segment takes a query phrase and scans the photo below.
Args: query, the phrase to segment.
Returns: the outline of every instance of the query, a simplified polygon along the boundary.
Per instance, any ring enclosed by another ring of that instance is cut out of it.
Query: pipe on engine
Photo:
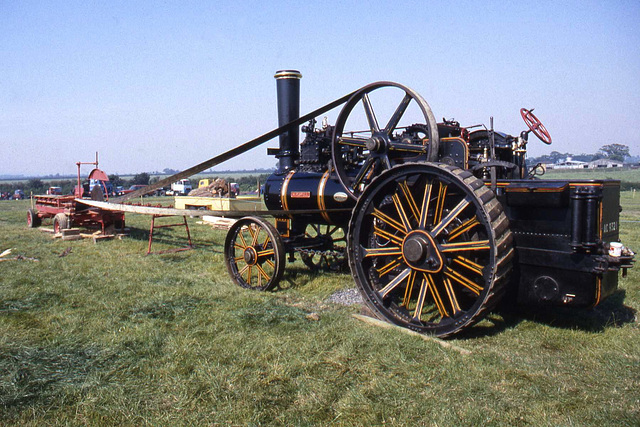
[[[276,72],[274,76],[276,80],[277,88],[278,125],[279,127],[299,118],[300,90],[300,80],[302,76],[300,72],[296,70],[281,70]],[[285,132],[279,136],[280,144],[279,151],[275,156],[279,159],[278,174],[282,174],[294,168],[299,158],[299,128],[297,125],[295,129]]]

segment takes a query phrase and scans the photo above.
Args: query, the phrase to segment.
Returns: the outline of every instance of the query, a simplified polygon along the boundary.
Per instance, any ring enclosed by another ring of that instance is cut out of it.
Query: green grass
[[[65,242],[25,226],[27,201],[1,201],[0,206],[0,251],[12,247],[15,254],[40,260],[0,261],[0,424],[39,425],[368,425],[637,425],[640,421],[640,328],[636,318],[640,305],[640,273],[633,268],[617,293],[594,310],[494,314],[453,343],[473,352],[467,356],[409,335],[370,326],[350,317],[360,308],[333,305],[325,300],[334,291],[354,286],[349,274],[311,274],[300,261],[288,265],[281,291],[270,293],[248,292],[230,283],[221,255],[225,234],[189,220],[197,250],[145,257],[150,218],[127,214],[131,236],[122,240]],[[623,221],[640,221],[640,196],[623,193]],[[164,229],[155,250],[184,245],[184,229]],[[636,249],[640,248],[640,222],[622,222],[622,241]],[[317,322],[308,317],[311,312],[319,315]]]
[[[545,179],[615,179],[621,181],[621,188],[624,190],[630,190],[634,188],[640,191],[640,169],[634,169],[626,168],[622,169],[610,168],[605,169],[553,169],[549,170],[540,178]]]

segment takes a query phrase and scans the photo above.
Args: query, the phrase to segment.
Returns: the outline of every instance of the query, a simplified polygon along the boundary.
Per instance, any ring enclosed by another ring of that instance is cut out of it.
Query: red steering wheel
[[[528,110],[523,107],[520,112],[523,119],[531,131],[544,143],[549,145],[552,141],[551,137],[548,131],[538,118],[532,113],[532,110]]]

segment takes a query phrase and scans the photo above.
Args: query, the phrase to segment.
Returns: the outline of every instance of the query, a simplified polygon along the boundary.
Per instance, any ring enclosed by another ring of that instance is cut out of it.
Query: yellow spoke
[[[414,218],[418,219],[419,217],[418,208],[414,198],[410,191],[410,190],[407,184],[406,180],[399,185],[407,201]]]
[[[243,246],[244,245],[243,249],[245,249],[247,246],[247,244],[243,235],[243,230],[241,229],[238,234],[238,236],[242,242]]]
[[[264,242],[263,241],[262,248],[265,249],[266,249],[267,246],[270,241],[270,238],[268,234],[267,235]]]
[[[243,251],[247,248],[246,247],[245,245],[244,247],[240,245],[235,242],[234,243],[234,247],[239,249]]]
[[[275,250],[273,249],[268,249],[256,253],[258,258],[275,254]]]
[[[393,270],[395,267],[399,265],[402,260],[402,257],[398,257],[379,269],[377,270],[380,277],[381,277]]]
[[[474,282],[457,272],[453,270],[448,267],[447,266],[443,273],[448,277],[459,283],[470,290],[477,295],[479,295],[483,288],[483,287]]]
[[[404,239],[395,235],[390,233],[390,232],[381,229],[376,226],[375,228],[374,226],[374,234],[380,237],[383,237],[398,244],[402,244],[402,243]]]
[[[388,294],[404,281],[410,274],[412,270],[411,268],[407,268],[401,272],[398,276],[389,282],[384,288],[379,291],[381,298],[385,298]]]
[[[484,250],[490,250],[489,240],[480,240],[478,241],[463,242],[451,243],[447,243],[440,245],[441,252],[471,251]]]
[[[427,280],[428,280],[430,292],[438,310],[442,318],[449,317],[449,315],[442,301],[442,299],[437,289],[434,281],[432,275],[425,275]]]
[[[463,223],[451,231],[448,237],[449,240],[452,240],[458,237],[464,233],[468,231],[477,225],[480,225],[480,222],[478,221],[476,215]]]
[[[434,238],[441,232],[470,204],[471,200],[468,196],[461,201],[454,209],[449,212],[445,218],[441,221],[432,229],[431,234]]]
[[[402,224],[404,228],[407,233],[411,228],[410,223],[405,211],[397,194],[394,194],[392,197],[393,202]]]
[[[256,265],[257,268],[259,272],[261,277],[264,277],[267,281],[271,278],[270,277],[264,270],[260,265]]]
[[[446,276],[443,281],[444,283],[444,287],[452,309],[452,316],[454,316],[461,311],[460,307],[454,292],[453,287],[449,279]]]
[[[247,282],[250,286],[251,284],[251,280],[252,276],[251,272],[252,270],[251,265],[248,265],[249,269],[248,267],[247,280]]]
[[[252,241],[251,246],[256,246],[260,232],[260,229],[256,230],[254,230],[254,233],[251,233],[251,231],[250,232],[252,236]],[[251,230],[251,228],[249,229]]]
[[[419,229],[425,229],[428,216],[429,205],[430,201],[432,185],[431,182],[426,184],[424,194],[422,206],[420,214],[419,223]]]
[[[472,271],[478,274],[482,274],[482,269],[484,268],[480,265],[464,257],[460,256],[457,256],[452,260],[456,263],[462,266],[467,268]]]
[[[408,304],[409,306],[411,296],[413,292],[413,288],[415,281],[416,273],[413,269],[409,278],[408,284],[406,287],[402,305],[404,305],[404,307],[408,309]]]
[[[240,261],[244,260],[244,256],[238,256],[240,257],[235,257],[234,260],[237,264],[238,261]]]
[[[439,181],[439,192],[436,207],[434,222],[434,224],[440,223],[442,218],[442,214],[444,209],[444,202],[446,197],[447,189],[447,185]]]
[[[243,276],[244,272],[250,267],[247,263],[247,265],[245,265],[242,269],[238,271],[238,273],[243,279]]]
[[[364,258],[374,256],[372,257],[384,256],[401,255],[402,251],[400,247],[396,246],[391,247],[377,248],[363,248]]]
[[[374,207],[374,211],[373,216],[380,220],[386,224],[405,234],[406,234],[406,232],[401,223],[395,220],[389,216],[379,210],[375,208]]]
[[[269,259],[266,259],[265,261],[269,266],[275,270],[275,266],[274,262]]]

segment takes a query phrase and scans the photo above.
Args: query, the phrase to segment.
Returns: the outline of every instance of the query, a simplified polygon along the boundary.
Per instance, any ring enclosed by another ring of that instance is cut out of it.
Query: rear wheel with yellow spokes
[[[398,325],[420,332],[444,336],[452,335],[478,322],[496,305],[502,295],[511,269],[512,237],[502,206],[491,191],[468,171],[448,165],[433,163],[399,165],[383,173],[367,187],[358,201],[349,225],[348,250],[351,272],[366,302],[380,317]]]
[[[272,289],[279,283],[285,268],[285,253],[281,237],[273,225],[261,218],[255,217],[246,217],[239,220],[230,228],[225,241],[225,262],[229,273],[233,281],[240,286],[249,289],[264,291]]]

